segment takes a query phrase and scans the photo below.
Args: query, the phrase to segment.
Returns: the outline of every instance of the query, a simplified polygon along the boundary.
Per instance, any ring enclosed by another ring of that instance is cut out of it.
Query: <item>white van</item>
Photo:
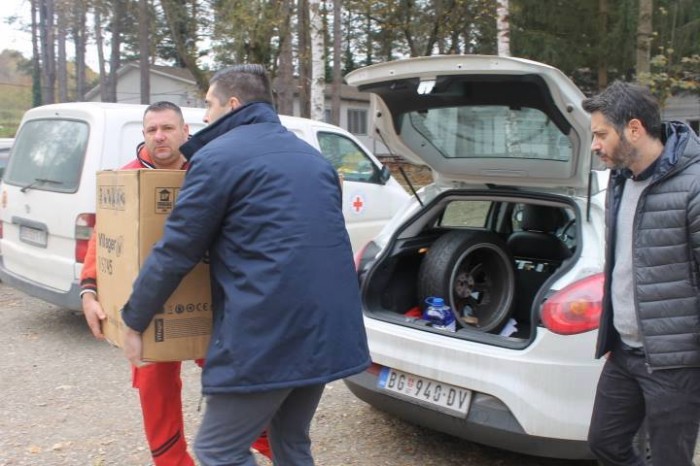
[[[37,107],[26,112],[20,125],[1,187],[0,278],[3,282],[28,294],[65,308],[80,310],[79,279],[88,241],[95,221],[96,171],[119,168],[135,158],[137,144],[142,141],[142,119],[146,105],[95,103],[67,103]],[[357,250],[374,236],[409,197],[405,191],[369,151],[351,134],[336,126],[301,118],[282,116],[282,123],[296,134],[321,151],[344,177],[343,190],[343,209],[353,248]],[[183,108],[183,114],[192,134],[205,126],[202,120],[204,108]]]

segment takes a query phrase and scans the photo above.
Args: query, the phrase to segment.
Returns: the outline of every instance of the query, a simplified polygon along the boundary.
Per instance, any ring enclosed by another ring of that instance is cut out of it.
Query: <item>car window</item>
[[[343,175],[346,181],[354,181],[376,183],[380,183],[380,173],[378,168],[362,149],[352,140],[340,134],[329,132],[318,132],[318,139],[321,152],[326,159],[329,160],[336,170]]]
[[[89,130],[88,124],[83,121],[47,119],[30,121],[23,125],[15,141],[12,158],[4,175],[4,181],[10,184],[24,186],[31,186],[31,189],[62,192],[75,192],[78,187],[87,145]]]
[[[508,158],[548,160],[566,162],[573,158],[573,147],[571,141],[545,113],[539,109],[526,107],[515,108],[499,105],[467,105],[435,108],[408,112],[403,116],[401,132],[412,131],[421,136],[412,143],[420,145],[430,144],[446,159],[464,158]]]
[[[491,201],[462,200],[450,202],[447,206],[440,222],[440,226],[447,227],[474,227],[481,228],[485,227],[491,205]]]

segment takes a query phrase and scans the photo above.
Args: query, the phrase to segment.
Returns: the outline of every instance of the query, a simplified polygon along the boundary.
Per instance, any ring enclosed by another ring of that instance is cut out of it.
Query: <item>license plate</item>
[[[379,374],[378,387],[398,395],[418,404],[428,405],[448,414],[459,417],[466,417],[469,408],[472,392],[469,390],[430,379],[406,373],[387,367],[383,367]]]
[[[45,247],[47,246],[47,231],[25,226],[27,225],[19,225],[19,237],[21,241],[34,245]]]

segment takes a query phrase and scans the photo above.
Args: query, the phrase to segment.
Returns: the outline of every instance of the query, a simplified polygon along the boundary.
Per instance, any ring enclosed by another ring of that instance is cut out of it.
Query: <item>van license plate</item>
[[[47,246],[47,231],[25,226],[27,225],[19,225],[19,237],[21,241],[34,245],[43,247]]]
[[[433,406],[448,414],[459,417],[466,417],[469,408],[472,392],[466,389],[399,371],[384,366],[379,374],[378,387],[394,393],[420,404]]]

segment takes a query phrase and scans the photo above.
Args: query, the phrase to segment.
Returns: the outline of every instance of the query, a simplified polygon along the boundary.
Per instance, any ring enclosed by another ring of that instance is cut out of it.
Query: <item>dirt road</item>
[[[0,466],[49,466],[56,465],[85,466],[131,466],[152,464],[142,433],[137,395],[131,387],[129,366],[119,350],[94,340],[88,332],[82,317],[30,298],[0,283],[0,347],[4,351],[0,381]],[[353,397],[342,382],[335,382],[327,388],[312,427],[313,449],[318,466],[427,466],[431,465],[448,466],[581,466],[588,463],[528,457],[481,446],[414,426],[385,415]],[[187,435],[191,442],[200,421],[199,369],[193,362],[183,364],[184,401]],[[269,466],[270,462],[260,459],[260,465]]]

